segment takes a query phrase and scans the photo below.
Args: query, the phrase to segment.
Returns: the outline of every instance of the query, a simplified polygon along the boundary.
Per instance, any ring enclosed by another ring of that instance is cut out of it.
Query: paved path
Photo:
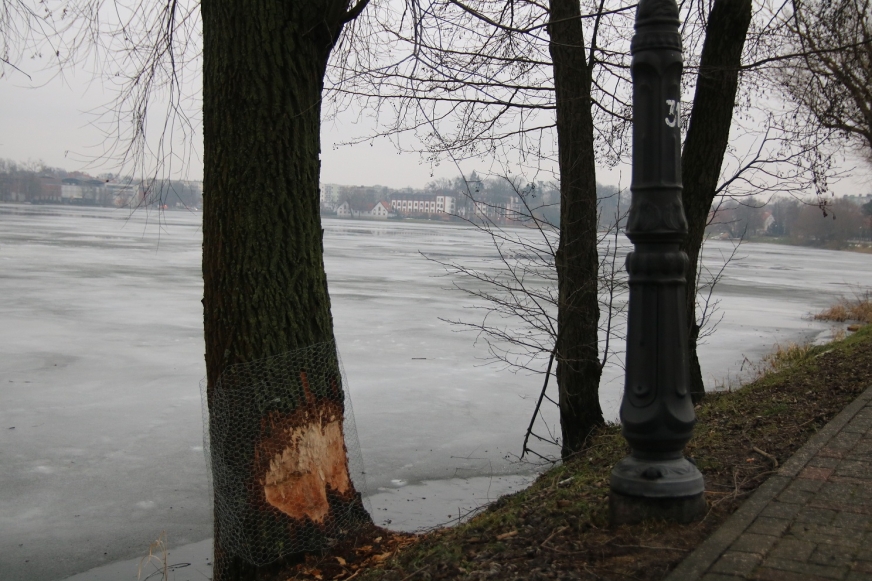
[[[708,539],[670,574],[666,581],[815,581],[822,580],[872,581],[872,388],[870,388],[822,429],[771,477]]]

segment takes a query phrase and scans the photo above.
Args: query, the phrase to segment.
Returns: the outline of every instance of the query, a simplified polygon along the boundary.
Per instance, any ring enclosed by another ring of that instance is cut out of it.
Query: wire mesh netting
[[[216,543],[220,541],[222,549],[260,567],[290,554],[321,549],[370,520],[361,497],[366,488],[363,464],[349,394],[334,342],[318,344],[276,356],[228,367],[210,391],[205,378],[201,383],[204,419],[204,449],[213,492],[216,524]]]

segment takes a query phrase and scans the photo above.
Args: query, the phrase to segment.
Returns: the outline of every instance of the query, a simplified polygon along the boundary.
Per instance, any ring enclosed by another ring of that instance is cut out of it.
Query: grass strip
[[[611,467],[629,451],[617,425],[604,426],[592,439],[589,450],[581,457],[543,473],[528,489],[503,497],[465,524],[416,536],[393,533],[376,528],[285,570],[280,579],[356,579],[362,581],[411,581],[459,579],[537,580],[554,579],[660,580],[734,512],[744,500],[817,431],[872,383],[872,326],[866,326],[845,339],[822,346],[795,346],[777,350],[762,367],[759,379],[735,391],[709,394],[697,408],[698,426],[685,452],[694,458],[706,479],[708,511],[703,521],[685,526],[655,521],[612,528],[608,524],[608,484]]]

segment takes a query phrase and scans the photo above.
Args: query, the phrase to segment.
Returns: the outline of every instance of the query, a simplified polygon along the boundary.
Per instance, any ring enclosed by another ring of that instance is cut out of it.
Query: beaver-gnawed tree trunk
[[[694,402],[698,402],[704,395],[704,386],[697,354],[697,343],[700,329],[696,317],[696,291],[699,257],[708,216],[716,191],[732,122],[742,52],[751,18],[752,0],[715,0],[706,29],[691,117],[682,156],[683,205],[688,224],[688,233],[682,248],[690,259],[687,275],[687,320],[690,326],[689,340],[690,390]]]
[[[225,379],[220,383],[228,398],[252,402],[248,409],[236,409],[234,434],[228,427],[229,418],[215,414],[216,388],[224,371],[317,344],[333,345],[333,328],[323,260],[319,204],[320,103],[327,60],[344,23],[358,14],[365,1],[349,10],[349,0],[309,0],[305,2],[269,0],[203,0],[202,7],[204,41],[204,200],[203,233],[204,320],[213,473],[239,458],[222,457],[244,447],[249,474],[235,475],[240,496],[232,499],[248,517],[241,527],[251,534],[261,534],[266,557],[285,554],[287,547],[269,547],[305,535],[324,546],[323,530],[335,511],[361,504],[349,479],[341,428],[343,395],[335,349],[319,365],[327,366],[316,379],[302,362],[283,378],[295,387],[294,401],[262,400],[259,386]],[[230,549],[227,520],[216,514],[214,579],[224,581],[263,579],[281,563],[259,567]],[[284,533],[274,538],[265,532],[279,522]],[[263,374],[275,373],[274,362],[263,364]],[[306,494],[296,503],[293,494]]]
[[[557,367],[563,458],[581,451],[590,432],[603,421],[599,398],[600,362],[598,356],[598,330],[599,308],[597,293],[598,268],[597,251],[597,212],[593,122],[591,110],[591,78],[585,52],[579,2],[575,0],[550,0],[549,46],[554,73],[561,201],[560,210],[560,238],[555,260],[558,279],[558,312]]]

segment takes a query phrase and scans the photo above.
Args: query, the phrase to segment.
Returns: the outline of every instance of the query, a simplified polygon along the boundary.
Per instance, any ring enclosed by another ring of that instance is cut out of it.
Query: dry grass
[[[166,538],[166,533],[162,532],[160,536],[155,541],[150,544],[148,555],[141,559],[138,569],[137,579],[141,579],[145,581],[154,579],[156,575],[160,575],[159,579],[162,581],[167,581],[169,569],[167,560],[168,552]],[[144,569],[148,569],[152,569],[150,574],[143,578]]]
[[[826,309],[814,315],[814,320],[820,320],[836,322],[845,322],[854,321],[866,324],[872,323],[872,291],[867,290],[856,292],[853,297],[842,297],[837,303]]]
[[[800,344],[791,342],[784,346],[776,343],[772,352],[762,357],[762,361],[756,365],[758,378],[761,378],[770,373],[778,372],[789,368],[797,364],[808,360],[812,355],[813,345],[808,342]]]

